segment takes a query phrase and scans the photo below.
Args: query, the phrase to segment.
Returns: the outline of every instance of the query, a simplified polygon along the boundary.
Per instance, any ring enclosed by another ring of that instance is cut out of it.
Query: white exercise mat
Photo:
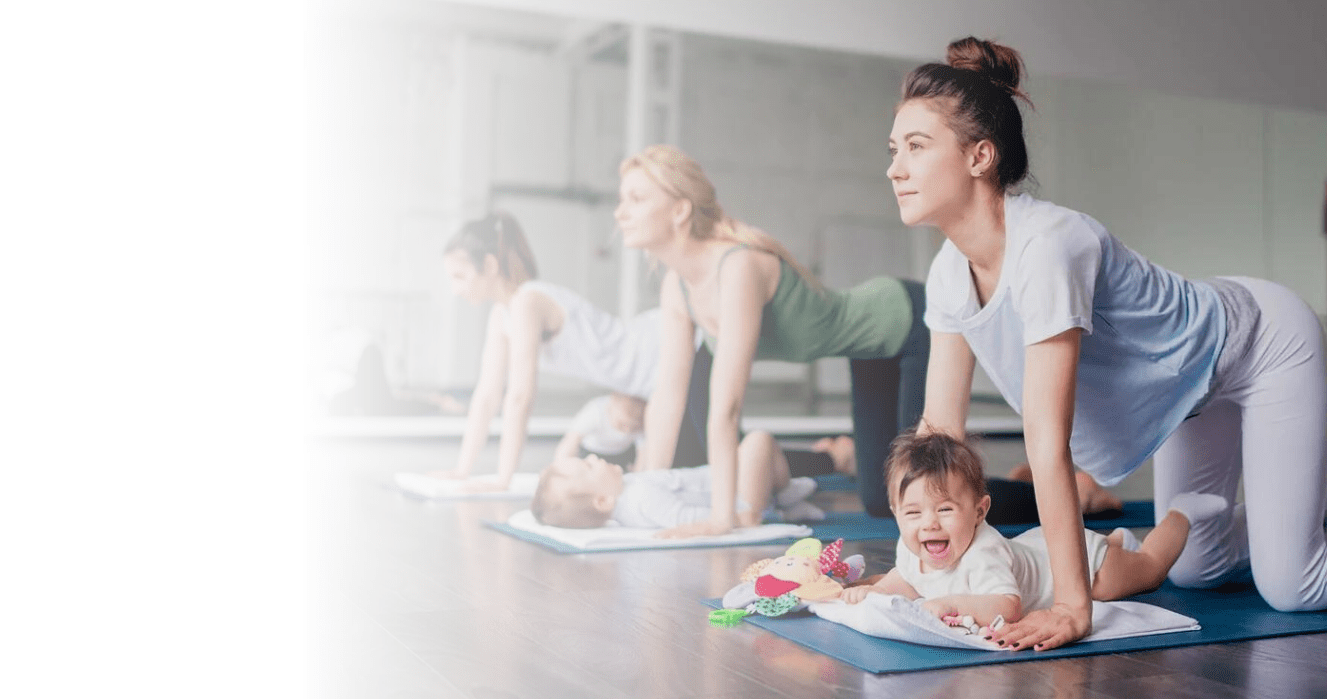
[[[472,493],[461,491],[462,485],[470,482],[497,483],[497,474],[475,476],[462,480],[444,479],[413,472],[397,472],[395,476],[395,483],[401,490],[418,497],[435,500],[464,500],[495,499],[506,500],[529,499],[535,491],[540,475],[536,473],[516,473],[512,476],[508,490]]]
[[[680,539],[663,539],[656,536],[661,529],[631,528],[611,525],[592,529],[572,529],[546,526],[536,521],[530,510],[523,510],[514,514],[506,522],[512,528],[546,537],[566,545],[585,550],[638,548],[645,549],[743,544],[812,536],[812,529],[803,525],[787,524],[766,524],[755,527],[743,527],[721,536],[696,537]]]
[[[868,635],[932,646],[1008,650],[978,636],[964,634],[962,630],[950,627],[922,607],[920,603],[898,595],[870,594],[860,603],[853,605],[838,600],[811,604],[809,610],[824,619],[847,626]],[[1087,642],[1197,630],[1201,628],[1197,620],[1153,605],[1131,601],[1093,602],[1093,632],[1079,642]]]

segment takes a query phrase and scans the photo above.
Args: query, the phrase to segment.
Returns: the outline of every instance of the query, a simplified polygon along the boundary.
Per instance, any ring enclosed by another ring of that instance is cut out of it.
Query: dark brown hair
[[[997,157],[994,179],[1000,190],[1007,191],[1027,177],[1029,167],[1022,117],[1014,98],[1021,98],[1031,106],[1031,101],[1019,86],[1025,72],[1023,61],[1015,49],[988,41],[969,37],[949,43],[945,64],[931,63],[920,66],[909,73],[904,82],[902,92],[903,103],[917,98],[937,101],[949,127],[958,135],[965,146],[989,139],[995,146]]]
[[[979,500],[987,494],[986,482],[981,458],[970,444],[940,432],[919,436],[914,428],[898,436],[891,445],[891,452],[886,465],[886,485],[891,502],[902,495],[910,484],[920,479],[936,492],[949,496],[947,489],[950,475],[957,475]]]
[[[484,259],[487,255],[493,255],[498,263],[500,272],[504,278],[511,280],[513,263],[519,264],[530,279],[538,277],[537,265],[530,247],[521,227],[514,217],[504,212],[495,212],[485,217],[467,222],[445,245],[443,252],[448,254],[458,250],[467,253],[477,269],[482,271]]]

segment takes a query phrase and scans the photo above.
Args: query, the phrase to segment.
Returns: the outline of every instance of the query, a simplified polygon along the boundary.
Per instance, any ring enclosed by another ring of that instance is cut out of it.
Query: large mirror
[[[365,345],[379,347],[385,381],[408,397],[432,396],[415,408],[427,414],[452,410],[476,378],[484,314],[449,294],[442,268],[441,245],[462,222],[496,208],[512,212],[527,230],[543,277],[624,315],[658,304],[658,275],[648,261],[624,254],[613,225],[618,165],[631,143],[676,142],[705,166],[728,213],[771,232],[835,288],[881,273],[922,280],[940,239],[930,231],[901,226],[886,177],[887,137],[900,82],[918,59],[830,49],[430,0],[343,3],[317,13],[312,51],[317,134],[312,232],[318,409],[345,386]],[[1036,108],[1027,111],[1035,194],[1092,214],[1139,252],[1186,275],[1249,274],[1285,282],[1324,313],[1322,186],[1327,168],[1327,117],[1322,113],[1197,97],[1034,70],[1027,86]],[[802,414],[845,414],[846,362],[826,359],[813,366],[759,364],[752,379],[768,410]],[[541,378],[540,409],[555,413],[584,399],[588,386],[551,376]],[[979,376],[973,394],[998,403],[992,385]]]

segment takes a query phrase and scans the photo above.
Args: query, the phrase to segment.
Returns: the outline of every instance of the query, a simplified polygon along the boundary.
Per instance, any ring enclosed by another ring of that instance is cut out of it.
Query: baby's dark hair
[[[449,254],[455,251],[462,251],[466,253],[477,269],[481,270],[486,255],[493,255],[498,262],[499,270],[504,278],[512,279],[514,265],[520,265],[531,280],[538,277],[537,265],[527,239],[521,227],[514,217],[504,212],[495,212],[485,217],[467,222],[445,245],[443,253]]]
[[[969,488],[978,501],[987,494],[982,459],[971,445],[942,432],[918,435],[914,428],[901,434],[892,443],[890,455],[886,465],[886,485],[891,503],[897,505],[896,501],[914,481],[921,479],[936,493],[951,496],[947,491],[950,475],[957,475],[962,483]]]
[[[610,514],[599,510],[594,503],[594,496],[589,493],[558,492],[555,484],[563,479],[546,468],[540,475],[530,506],[531,511],[536,521],[547,526],[584,529],[600,527],[607,523]]]

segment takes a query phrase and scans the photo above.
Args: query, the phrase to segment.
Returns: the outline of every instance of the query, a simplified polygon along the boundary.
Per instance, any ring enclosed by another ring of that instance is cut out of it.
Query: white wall
[[[727,38],[688,34],[682,42],[682,109],[680,146],[703,164],[727,213],[762,228],[780,239],[798,259],[812,268],[830,288],[845,288],[881,273],[923,280],[926,268],[912,251],[919,237],[901,224],[887,178],[889,114],[906,69],[897,62],[877,57]],[[752,381],[806,381],[806,365],[761,361],[753,370]],[[818,361],[818,386],[822,391],[845,392],[849,389],[846,359]]]
[[[604,21],[631,22],[698,33],[905,59],[909,63],[942,59],[946,43],[968,34],[997,39],[1021,50],[1033,74],[1100,81],[1182,95],[1327,113],[1327,3],[1313,0],[955,0],[925,3],[903,0],[673,0],[649,2],[612,0],[463,0],[474,5],[511,8]]]
[[[605,308],[616,308],[618,244],[612,232],[611,207],[624,137],[625,69],[621,64],[572,62],[548,43],[501,41],[482,36],[466,40],[418,15],[344,28],[336,93],[355,106],[344,119],[348,144],[335,168],[336,214],[317,229],[324,292],[376,325],[388,344],[394,377],[412,385],[469,384],[477,368],[482,313],[456,302],[445,290],[437,249],[460,221],[493,205],[511,209],[526,226],[546,279],[575,288]],[[1186,275],[1247,274],[1271,278],[1295,289],[1321,313],[1327,312],[1327,242],[1322,233],[1323,184],[1327,177],[1327,114],[1163,93],[1147,88],[1034,74],[1028,85],[1037,108],[1027,113],[1036,195],[1086,211],[1136,250]],[[705,165],[729,213],[771,231],[836,287],[849,285],[874,272],[919,277],[935,241],[901,226],[886,180],[886,141],[899,82],[916,62],[711,36],[683,36],[681,145]],[[846,390],[846,372],[833,361],[821,364],[821,388]],[[757,378],[780,380],[803,377],[804,368],[773,365],[757,370]],[[493,186],[519,185],[535,191],[490,193]],[[574,390],[576,385],[549,378],[544,384]]]
[[[1040,81],[1031,86],[1037,106],[1032,168],[1040,183],[1039,196],[1093,215],[1125,243],[1156,262],[1191,277],[1246,275],[1271,279],[1293,288],[1321,314],[1327,311],[1327,293],[1323,281],[1327,260],[1327,241],[1322,234],[1323,191],[1327,178],[1327,116],[1157,93],[1077,81]]]
[[[411,386],[470,386],[477,374],[487,308],[474,308],[450,295],[442,266],[441,248],[462,223],[495,208],[509,209],[523,224],[546,280],[572,288],[606,308],[615,308],[618,245],[612,235],[611,204],[601,203],[616,193],[616,166],[621,157],[626,74],[622,68],[573,60],[555,51],[545,21],[530,21],[517,28],[531,39],[464,29],[472,18],[425,3],[399,3],[388,8],[364,5],[323,16],[316,105],[327,128],[315,177],[324,196],[315,203],[312,241],[317,331],[335,325],[361,326],[383,345],[390,380]],[[577,386],[544,376],[545,386],[567,388]],[[590,195],[589,201],[559,194]]]
[[[1327,116],[1161,93],[1092,81],[1037,77],[1027,84],[1036,108],[1025,111],[1035,195],[1086,212],[1140,253],[1189,277],[1248,274],[1286,283],[1321,313],[1327,312],[1327,239],[1321,234],[1323,185],[1327,178]],[[863,280],[863,270],[842,269],[843,261],[822,256],[851,255],[854,261],[870,259],[877,272],[924,279],[925,266],[899,264],[896,258],[916,240],[900,222],[886,179],[888,132],[900,85],[912,62],[733,39],[688,35],[684,45],[684,98],[682,146],[705,165],[728,212],[762,227],[780,238],[801,259],[819,265],[828,284],[839,288]],[[820,362],[820,389],[847,391],[846,363],[838,359]],[[795,367],[770,363],[756,368],[754,379],[786,380],[800,375]],[[838,245],[817,251],[814,233],[828,229]],[[994,394],[994,386],[979,374],[976,391]]]

